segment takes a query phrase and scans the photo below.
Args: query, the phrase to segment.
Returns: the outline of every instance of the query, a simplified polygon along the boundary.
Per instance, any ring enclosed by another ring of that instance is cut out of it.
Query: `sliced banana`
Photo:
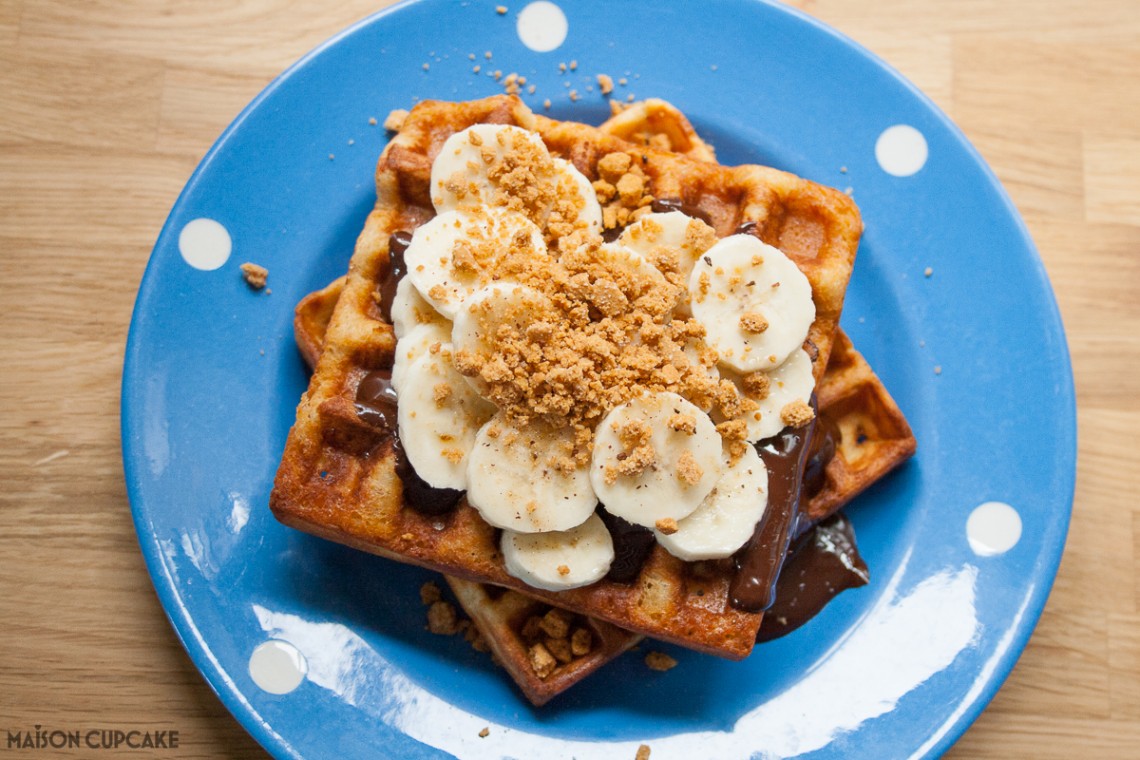
[[[785,406],[796,401],[808,403],[815,384],[810,357],[804,349],[795,350],[779,367],[762,374],[767,378],[767,394],[761,398],[756,392],[750,392],[753,381],[749,375],[740,375],[728,370],[723,371],[724,375],[734,381],[743,396],[758,405],[757,409],[746,412],[743,417],[748,427],[747,440],[753,443],[778,434],[786,425],[782,418],[781,413]]]
[[[611,410],[596,429],[590,474],[595,493],[610,513],[636,524],[652,527],[660,520],[680,520],[692,513],[713,488],[723,469],[721,437],[707,414],[677,394],[666,392],[642,395]]]
[[[777,367],[795,350],[801,347],[815,316],[811,287],[806,277],[784,253],[750,235],[739,234],[723,238],[699,258],[690,276],[689,285],[692,315],[707,329],[706,340],[717,350],[723,363],[741,372],[750,372]]]
[[[551,316],[554,308],[548,297],[529,287],[514,283],[504,282],[485,286],[466,299],[456,314],[452,335],[452,342],[457,352],[464,352],[486,359],[497,355],[496,342],[503,339],[511,340],[525,337],[528,326]],[[486,395],[487,383],[480,375],[466,378],[479,393]]]
[[[557,196],[553,209],[560,212],[563,221],[575,226],[580,222],[590,231],[600,234],[602,230],[602,210],[590,180],[585,176],[569,161],[559,158],[553,159],[556,172]],[[568,202],[568,211],[563,211],[560,207],[564,202]]]
[[[433,322],[443,325],[449,325],[448,320],[422,297],[409,278],[403,277],[398,284],[391,306],[391,321],[397,339],[402,339],[414,328],[422,324]]]
[[[662,257],[675,258],[677,271],[686,282],[697,261],[717,240],[715,232],[710,226],[679,211],[646,214],[624,229],[618,240],[623,245],[641,254],[659,267]]]
[[[400,439],[409,461],[417,474],[432,487],[465,490],[467,486],[467,459],[474,445],[478,431],[494,412],[494,407],[476,394],[453,367],[447,349],[420,355],[407,367],[398,396],[398,424]]]
[[[711,560],[729,557],[749,540],[766,508],[768,497],[768,476],[766,468],[755,448],[748,446],[743,456],[726,470],[713,489],[694,512],[677,523],[675,531],[667,533],[655,528],[656,540],[671,554],[685,561]]]
[[[562,531],[579,525],[593,514],[597,500],[590,482],[588,467],[577,466],[569,456],[573,449],[574,437],[572,429],[556,430],[538,421],[521,427],[511,424],[500,412],[480,429],[467,463],[468,501],[491,526],[523,533]]]
[[[503,532],[501,544],[506,572],[533,587],[551,591],[559,591],[588,585],[602,579],[609,570],[615,556],[612,537],[602,521],[595,513],[581,524],[567,531],[532,533]]]
[[[433,204],[438,212],[473,206],[516,206],[533,221],[541,224],[549,210],[549,193],[545,194],[546,201],[534,202],[543,194],[535,192],[537,184],[554,185],[556,168],[544,143],[536,133],[512,125],[477,124],[452,135],[445,141],[432,165],[430,190]],[[520,187],[514,184],[522,177],[527,182]]]
[[[430,322],[416,325],[402,338],[398,339],[395,350],[391,381],[392,386],[399,394],[408,368],[414,360],[429,352],[432,346],[439,345],[441,350],[450,350],[451,331],[449,322],[445,320],[439,322]]]
[[[415,230],[411,242],[405,252],[407,275],[421,295],[438,311],[449,319],[453,319],[460,303],[478,288],[500,276],[500,266],[507,255],[519,255],[537,259],[546,258],[548,254],[542,234],[538,227],[521,215],[501,210],[482,209],[445,211]]]

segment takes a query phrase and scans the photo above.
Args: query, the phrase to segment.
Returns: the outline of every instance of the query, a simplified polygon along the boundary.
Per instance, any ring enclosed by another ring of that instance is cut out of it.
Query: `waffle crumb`
[[[801,400],[796,400],[785,405],[781,410],[781,420],[787,425],[797,428],[802,427],[810,422],[815,416],[813,410],[808,404]]]
[[[441,600],[442,596],[441,591],[437,584],[431,581],[423,583],[419,590],[421,602],[425,605],[430,605]]]
[[[762,333],[768,329],[769,325],[768,321],[763,315],[756,312],[748,312],[740,316],[740,328],[746,332],[756,334]]]
[[[608,95],[613,91],[614,83],[612,78],[605,74],[600,74],[596,77],[600,92],[604,95]]]
[[[542,643],[537,643],[528,648],[528,658],[533,671],[540,679],[545,680],[553,672],[557,665],[557,661]]]
[[[677,661],[672,657],[664,653],[657,651],[652,651],[647,653],[644,659],[645,663],[650,669],[661,672],[668,671],[677,665]]]
[[[555,638],[549,637],[544,640],[543,644],[559,663],[564,664],[568,664],[573,660],[573,656],[570,642],[568,638]]]
[[[478,735],[480,738],[484,738],[488,737],[490,732],[489,727],[485,727],[481,729]]]
[[[245,281],[253,290],[261,290],[266,285],[269,272],[267,268],[251,262],[247,262],[240,265],[240,270]]]
[[[433,634],[450,636],[458,633],[460,629],[456,610],[454,606],[448,602],[440,600],[431,604],[427,612],[428,630]]]
[[[559,565],[556,569],[560,576],[565,576],[570,573],[570,569],[568,566],[563,564],[564,565]]]
[[[406,109],[393,109],[385,119],[383,125],[385,129],[390,132],[398,132],[402,127],[409,113]]]
[[[525,622],[520,631],[521,637],[529,643],[535,642],[543,633],[541,616],[535,615],[531,615]]]
[[[495,10],[498,15],[505,15],[508,11],[508,7],[500,5],[496,6]]]
[[[569,634],[571,616],[566,612],[557,608],[553,608],[541,618],[540,626],[543,632],[552,638],[561,639],[566,638]]]
[[[703,470],[690,451],[685,451],[678,457],[676,471],[678,479],[683,483],[687,485],[695,485],[700,481],[704,474]]]
[[[638,747],[635,757],[635,760],[650,760],[651,750],[648,745],[643,744]]]
[[[933,272],[933,271],[932,267],[926,267],[924,270],[924,276],[928,278],[932,276]]]
[[[591,632],[585,628],[576,628],[570,638],[571,650],[572,654],[578,657],[585,656],[591,651],[593,644],[593,638]]]
[[[655,528],[661,533],[665,535],[671,535],[675,533],[679,530],[679,526],[676,520],[672,518],[664,518],[656,521]]]

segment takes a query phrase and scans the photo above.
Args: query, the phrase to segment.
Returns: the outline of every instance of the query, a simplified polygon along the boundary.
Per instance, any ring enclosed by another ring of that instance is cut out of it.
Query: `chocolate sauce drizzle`
[[[379,307],[384,320],[391,323],[391,309],[398,285],[406,273],[406,264],[404,258],[404,254],[412,240],[412,233],[400,230],[391,234],[389,240],[389,270],[379,289],[380,297]]]
[[[803,474],[816,424],[815,419],[801,428],[786,428],[779,434],[759,443],[756,447],[768,470],[769,492],[768,505],[750,540],[734,557],[736,571],[730,583],[729,592],[730,603],[736,608],[751,612],[760,612],[770,607],[776,595],[776,583],[791,540],[803,493]],[[818,419],[817,403],[813,394],[811,405]]]
[[[606,577],[609,580],[622,583],[632,583],[639,575],[642,567],[652,550],[656,541],[654,534],[650,529],[629,522],[608,512],[600,503],[596,512],[608,529],[613,541],[615,555]]]
[[[397,395],[391,384],[391,370],[381,369],[369,373],[362,378],[357,388],[355,399],[355,407],[358,418],[381,433],[385,440],[390,440],[395,458],[395,469],[403,484],[405,502],[414,509],[424,514],[435,516],[444,514],[454,509],[462,495],[462,491],[446,488],[434,488],[421,478],[410,464],[398,436],[397,408]]]
[[[679,211],[684,214],[693,218],[699,219],[710,226],[714,226],[711,217],[697,206],[685,203],[681,198],[659,198],[652,201],[651,210],[656,213],[666,213],[674,211]]]
[[[768,641],[794,631],[813,617],[840,592],[868,584],[869,578],[867,566],[858,552],[852,525],[842,513],[837,513],[814,527],[794,542],[778,581],[775,600],[764,616],[757,637],[758,642]]]

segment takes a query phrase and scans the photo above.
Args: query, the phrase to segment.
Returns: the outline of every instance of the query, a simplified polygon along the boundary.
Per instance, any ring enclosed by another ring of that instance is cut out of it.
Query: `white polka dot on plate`
[[[928,159],[928,147],[925,137],[914,127],[902,123],[890,127],[882,132],[876,142],[875,149],[876,158],[881,168],[889,174],[899,177],[905,177],[913,175],[922,169]]]
[[[541,0],[529,4],[521,11],[517,19],[517,33],[524,45],[537,52],[547,52],[557,49],[564,41],[568,32],[568,21],[562,9],[554,3]]]
[[[232,241],[229,233],[223,225],[213,219],[205,218],[197,218],[186,224],[180,232],[178,244],[181,255],[188,264],[196,269],[207,271],[216,270],[228,260],[232,249]]]
[[[981,504],[972,511],[967,521],[966,532],[971,549],[980,556],[993,556],[1005,553],[1014,547],[1019,541],[1022,530],[1022,521],[1017,511],[1011,505],[1001,502],[992,501]]]
[[[249,662],[249,674],[258,687],[269,693],[279,695],[288,694],[297,688],[303,680],[307,672],[307,662],[299,650],[290,643],[279,640],[270,640],[261,644],[252,652]]]

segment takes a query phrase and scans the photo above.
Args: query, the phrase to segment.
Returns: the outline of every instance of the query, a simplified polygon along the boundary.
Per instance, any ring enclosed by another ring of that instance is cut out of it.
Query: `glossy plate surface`
[[[1015,663],[1044,605],[1065,542],[1074,482],[1076,425],[1071,371],[1063,330],[1047,278],[1024,226],[991,172],[948,119],[902,78],[849,40],[788,8],[741,0],[710,5],[617,2],[526,6],[500,16],[489,4],[427,0],[395,7],[344,32],[279,77],[224,133],[186,186],[159,237],[138,295],[124,369],[122,416],[125,469],[139,540],[160,598],[188,652],[229,709],[274,755],[308,757],[633,757],[640,743],[651,745],[653,758],[842,757],[932,756],[946,749],[981,711]],[[907,414],[920,443],[917,458],[848,508],[874,579],[868,587],[844,593],[810,624],[737,664],[660,645],[680,663],[666,674],[650,671],[631,653],[540,711],[528,706],[504,674],[461,640],[427,634],[417,589],[430,574],[309,537],[277,524],[266,507],[275,469],[307,375],[292,340],[292,307],[300,297],[344,272],[356,236],[374,200],[373,169],[386,139],[381,123],[388,111],[424,98],[469,99],[502,91],[487,71],[523,74],[536,91],[523,97],[538,112],[548,97],[555,117],[598,123],[609,114],[594,75],[625,79],[615,94],[666,98],[686,112],[726,163],[763,162],[854,193],[867,225],[842,322]],[[237,270],[245,260],[268,266],[271,293],[250,291]]]

